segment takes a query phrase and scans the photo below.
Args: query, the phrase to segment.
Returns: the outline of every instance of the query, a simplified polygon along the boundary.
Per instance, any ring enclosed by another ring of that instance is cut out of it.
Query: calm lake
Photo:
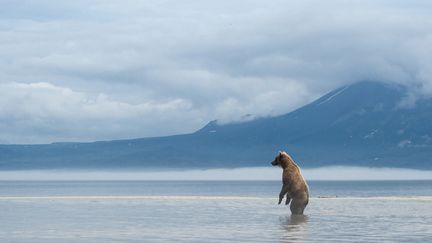
[[[432,242],[432,181],[310,181],[311,199],[304,216],[291,217],[289,209],[286,205],[277,205],[277,199],[280,188],[280,181],[0,181],[0,242],[198,242],[395,242]]]

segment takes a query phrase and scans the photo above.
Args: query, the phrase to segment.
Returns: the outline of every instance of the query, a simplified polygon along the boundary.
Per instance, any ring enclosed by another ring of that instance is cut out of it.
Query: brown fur
[[[283,170],[282,178],[283,184],[281,191],[279,195],[279,205],[286,194],[286,206],[291,202],[290,207],[292,214],[303,214],[303,212],[308,203],[309,197],[309,191],[308,186],[305,180],[301,174],[300,169],[291,157],[285,152],[279,152],[278,156],[275,159],[271,164],[274,166],[280,166]]]

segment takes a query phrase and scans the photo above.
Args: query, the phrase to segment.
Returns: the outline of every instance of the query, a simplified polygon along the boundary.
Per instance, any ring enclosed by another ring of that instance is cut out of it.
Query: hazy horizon
[[[269,167],[244,167],[246,168],[225,169],[227,168],[213,169],[165,170],[150,169],[120,170],[68,170],[64,169],[52,170],[31,170],[9,171],[0,171],[0,181],[27,180],[126,180],[167,180],[171,181],[176,180],[259,180],[281,180],[281,169]],[[327,166],[329,167],[312,168],[302,169],[302,173],[306,180],[404,180],[432,180],[432,170],[422,170],[398,168],[379,168],[346,166]]]

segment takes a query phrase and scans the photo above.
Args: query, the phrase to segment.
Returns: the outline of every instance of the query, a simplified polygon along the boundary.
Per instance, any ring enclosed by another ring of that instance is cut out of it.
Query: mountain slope
[[[87,168],[204,168],[254,166],[268,166],[278,150],[287,150],[304,167],[313,167],[329,165],[352,165],[385,167],[432,168],[432,100],[428,99],[419,100],[414,107],[404,108],[400,105],[407,93],[406,88],[375,82],[361,82],[334,90],[308,105],[282,116],[262,118],[242,123],[219,125],[215,120],[193,134],[154,138],[86,143],[59,143],[44,145],[0,145],[0,169]]]

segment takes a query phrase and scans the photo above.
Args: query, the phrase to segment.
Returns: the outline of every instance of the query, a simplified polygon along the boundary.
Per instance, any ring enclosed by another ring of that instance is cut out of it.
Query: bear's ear
[[[284,152],[283,151],[279,151],[278,157],[282,157],[282,156]]]

